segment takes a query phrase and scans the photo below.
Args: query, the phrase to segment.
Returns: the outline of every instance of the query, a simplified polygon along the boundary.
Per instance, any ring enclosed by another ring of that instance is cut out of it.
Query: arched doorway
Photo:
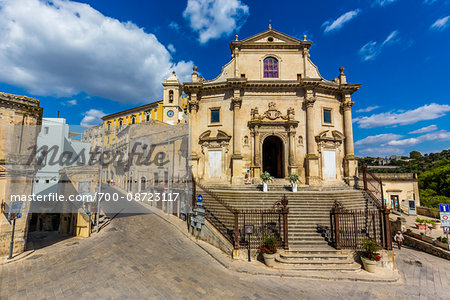
[[[140,191],[142,192],[146,190],[146,178],[147,177],[143,176],[141,178],[140,188],[141,186]]]
[[[269,172],[273,177],[278,178],[283,178],[285,174],[284,173],[283,141],[279,137],[275,136],[270,136],[265,138],[263,144],[263,171]]]

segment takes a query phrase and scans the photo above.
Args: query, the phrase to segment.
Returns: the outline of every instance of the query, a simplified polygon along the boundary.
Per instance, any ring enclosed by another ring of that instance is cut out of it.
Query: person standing
[[[402,231],[398,231],[396,235],[394,237],[394,241],[396,242],[399,249],[400,250],[401,250],[402,242],[403,244],[404,237],[401,232]]]

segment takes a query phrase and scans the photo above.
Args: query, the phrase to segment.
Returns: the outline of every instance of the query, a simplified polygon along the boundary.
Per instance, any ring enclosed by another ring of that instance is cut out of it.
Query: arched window
[[[121,128],[123,125],[123,120],[121,119],[119,119],[119,127]]]
[[[264,60],[264,78],[278,78],[278,60],[272,57],[269,57]]]
[[[173,90],[170,90],[169,93],[169,103],[173,103],[174,94]]]
[[[132,118],[132,124],[135,124],[136,122],[136,116],[133,115]]]

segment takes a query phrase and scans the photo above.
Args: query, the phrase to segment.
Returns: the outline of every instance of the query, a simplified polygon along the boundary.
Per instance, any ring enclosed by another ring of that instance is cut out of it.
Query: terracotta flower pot
[[[376,271],[376,267],[378,263],[378,261],[374,261],[367,259],[363,257],[361,257],[363,264],[365,270],[371,273],[375,273]]]
[[[263,253],[264,260],[265,264],[269,267],[274,267],[275,265],[275,259],[277,254],[276,253],[274,254],[269,254]]]

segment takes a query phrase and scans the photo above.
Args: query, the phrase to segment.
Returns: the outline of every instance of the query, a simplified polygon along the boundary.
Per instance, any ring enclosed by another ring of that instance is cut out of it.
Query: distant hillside
[[[408,173],[413,172],[418,174],[419,178],[420,197],[422,206],[433,207],[438,207],[439,203],[450,203],[450,149],[437,153],[432,153],[423,155],[417,151],[412,151],[409,157],[396,157],[392,159],[367,157],[359,159],[360,165],[366,164],[369,166],[377,166],[384,163],[384,166],[396,166],[399,168],[376,168],[371,170],[372,172],[401,173]]]

